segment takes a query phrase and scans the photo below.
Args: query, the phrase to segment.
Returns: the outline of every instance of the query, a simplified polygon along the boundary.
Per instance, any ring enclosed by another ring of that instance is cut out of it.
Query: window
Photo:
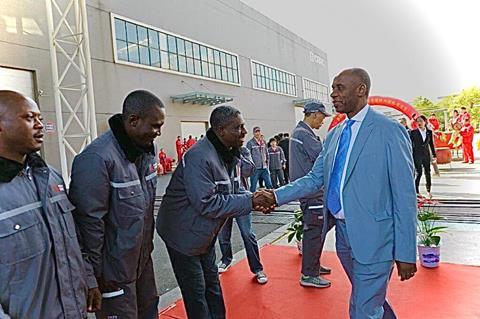
[[[304,78],[303,79],[303,88],[304,98],[307,99],[315,99],[325,103],[329,103],[329,99],[328,88],[327,86],[317,82]]]
[[[296,96],[296,82],[295,75],[279,69],[268,66],[258,62],[252,60],[252,65],[251,65],[253,81],[253,87],[259,89],[270,91],[293,96]],[[236,66],[236,61],[232,61],[232,66]],[[235,74],[232,75],[235,77]]]
[[[122,61],[198,76],[209,79],[219,80],[230,83],[240,84],[239,78],[238,56],[223,51],[206,45],[185,39],[173,34],[158,30],[148,26],[131,22],[114,15],[114,35],[116,47],[116,57],[117,61]]]

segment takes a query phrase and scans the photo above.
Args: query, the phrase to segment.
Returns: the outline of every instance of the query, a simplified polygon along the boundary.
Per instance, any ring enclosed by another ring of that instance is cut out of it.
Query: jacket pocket
[[[62,214],[63,219],[68,233],[70,237],[75,237],[77,236],[76,231],[75,224],[73,219],[72,212],[75,208],[75,206],[66,198],[61,200],[58,203],[60,207]]]
[[[40,221],[38,218],[37,214],[41,214],[36,210],[22,213],[0,221],[0,264],[15,264],[31,258],[40,254],[46,249],[45,239],[42,233]]]
[[[389,219],[393,218],[392,217],[387,211],[382,211],[374,214],[372,212],[373,218],[374,216],[375,221],[379,222],[382,221]]]

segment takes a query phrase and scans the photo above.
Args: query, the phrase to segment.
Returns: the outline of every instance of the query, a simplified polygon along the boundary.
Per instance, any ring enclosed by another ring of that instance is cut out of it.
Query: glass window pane
[[[209,48],[208,49],[208,61],[211,63],[215,62],[214,61],[214,56],[213,49]]]
[[[216,64],[220,64],[220,52],[218,50],[214,50],[214,63]]]
[[[179,71],[181,72],[185,72],[186,74],[187,70],[186,59],[184,56],[178,56]]]
[[[168,47],[167,49],[167,38],[166,34],[162,33],[157,34],[159,35],[159,39],[160,47],[161,50],[167,51]]]
[[[153,48],[158,49],[159,48],[158,37],[158,32],[154,30],[149,30],[149,46]]]
[[[178,54],[183,55],[185,55],[185,41],[183,39],[177,38],[177,44]]]
[[[151,65],[155,67],[160,67],[160,61],[159,50],[150,48],[150,55]]]
[[[194,62],[195,71],[194,73],[195,75],[199,75],[203,74],[201,72],[201,63],[200,61],[195,59]]]
[[[150,62],[149,51],[148,47],[144,46],[139,46],[140,52],[140,63],[146,65],[150,65]]]
[[[227,73],[227,69],[226,67],[222,67],[221,70],[221,76],[223,80],[228,80]]]
[[[172,70],[176,70],[177,72],[178,68],[177,59],[177,55],[172,53],[170,53],[169,55],[169,59],[170,69]]]
[[[201,60],[203,61],[207,61],[208,59],[207,52],[207,48],[204,46],[200,46]]]
[[[115,29],[116,39],[126,41],[126,36],[125,21],[115,18]]]
[[[221,80],[221,67],[219,65],[215,65],[215,78]]]
[[[148,33],[146,28],[141,26],[137,26],[138,39],[138,43],[141,45],[148,46]]]
[[[127,38],[128,42],[133,43],[138,43],[136,25],[127,22]]]
[[[233,82],[235,83],[239,83],[238,74],[236,70],[233,70]]]
[[[177,39],[173,36],[168,35],[167,37],[168,43],[168,51],[172,53],[176,53],[177,51],[176,40]]]
[[[128,59],[130,62],[139,63],[139,58],[138,45],[134,44],[129,44],[128,47],[128,53],[129,59]]]
[[[193,52],[192,43],[188,41],[185,41],[185,45],[186,53],[187,57],[193,57]]]
[[[228,68],[227,71],[228,81],[233,82],[233,72],[231,68]]]
[[[196,59],[200,59],[200,47],[199,45],[194,43],[193,46],[193,57]]]
[[[209,77],[214,78],[215,78],[215,67],[213,63],[209,63]]]
[[[220,52],[220,63],[222,67],[226,66],[226,54],[224,52]]]
[[[194,74],[194,63],[192,58],[187,58],[187,72],[191,74]]]
[[[231,68],[232,66],[232,56],[227,54],[226,57],[226,63],[227,67]]]
[[[169,57],[167,52],[163,51],[161,51],[161,67],[165,69],[169,69]]]
[[[261,88],[264,88],[265,90],[266,86],[266,82],[264,77],[261,77]]]
[[[202,76],[204,76],[208,77],[209,75],[209,71],[208,64],[209,63],[205,62],[200,63],[202,64]]]
[[[238,69],[237,58],[236,56],[232,56],[232,65],[233,69]]]
[[[117,52],[117,57],[119,60],[128,61],[127,43],[124,41],[116,40]]]

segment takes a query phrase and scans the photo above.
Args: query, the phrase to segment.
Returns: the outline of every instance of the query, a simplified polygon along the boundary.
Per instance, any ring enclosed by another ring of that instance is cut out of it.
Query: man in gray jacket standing
[[[82,250],[93,270],[88,273],[88,286],[98,282],[103,298],[101,311],[97,313],[97,317],[140,318],[157,318],[157,308],[158,300],[151,256],[153,248],[154,217],[153,212],[156,189],[156,161],[153,140],[161,134],[161,128],[164,124],[165,112],[163,104],[156,96],[149,92],[139,90],[129,94],[124,101],[122,114],[115,115],[109,119],[110,130],[96,139],[81,153],[74,160],[72,170],[70,197],[77,208],[74,215],[81,237]]]
[[[302,245],[302,275],[300,281],[301,286],[320,288],[325,288],[331,285],[330,281],[323,278],[319,275],[330,274],[331,270],[320,265],[320,261],[321,253],[323,248],[322,233],[324,223],[323,216],[324,195],[323,188],[320,192],[310,197],[300,199],[300,204],[303,214],[303,225],[304,231]],[[323,144],[313,130],[320,128],[326,116],[331,116],[326,111],[322,103],[314,102],[310,102],[304,105],[304,120],[299,122],[293,131],[290,140],[290,163],[289,170],[291,181],[294,181],[306,175],[311,169],[313,165],[323,148]],[[330,225],[334,224],[333,218]]]
[[[246,132],[244,120],[239,110],[230,106],[221,106],[214,109],[210,117],[211,128],[207,131],[206,137],[198,141],[184,156],[175,171],[168,186],[157,216],[156,227],[158,233],[166,244],[175,275],[183,297],[188,318],[193,319],[218,319],[225,318],[225,308],[217,270],[214,244],[219,232],[227,218],[247,215],[259,204],[256,197],[242,187],[240,179],[240,149],[245,140]]]
[[[254,137],[248,141],[247,146],[252,156],[253,162],[255,163],[256,169],[253,175],[250,176],[250,191],[253,192],[257,189],[257,183],[261,177],[265,181],[265,185],[268,190],[273,188],[268,167],[268,156],[267,145],[265,141],[262,137],[262,132],[259,126],[253,128]]]
[[[65,192],[66,188],[60,174],[46,164],[36,152],[40,150],[44,138],[41,114],[35,102],[14,91],[0,91],[0,318],[26,318],[30,319],[61,318],[81,319],[87,316],[85,270],[72,215],[73,206],[69,201]],[[92,296],[89,306],[91,311],[96,310],[101,300],[99,295]]]

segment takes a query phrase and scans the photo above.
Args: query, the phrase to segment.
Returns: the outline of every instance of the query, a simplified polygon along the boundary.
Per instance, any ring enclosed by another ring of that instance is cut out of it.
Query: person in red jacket
[[[413,130],[418,129],[418,125],[416,120],[418,116],[418,114],[414,113],[413,112],[410,122],[410,129]]]
[[[471,118],[468,117],[464,118],[464,125],[460,131],[461,136],[462,134],[463,142],[463,153],[464,163],[468,163],[473,164],[474,162],[473,146],[474,128],[470,123],[470,119]]]
[[[187,150],[191,148],[196,142],[196,140],[191,136],[193,135],[189,135],[189,137],[186,143],[186,148]]]
[[[172,170],[172,162],[173,162],[172,158],[167,157],[166,153],[165,153],[163,149],[164,148],[160,149],[159,157],[159,161],[162,166],[163,166],[164,172],[164,173],[171,172]]]
[[[428,119],[428,121],[431,125],[434,132],[439,130],[440,126],[440,124],[437,118],[436,117],[435,113],[431,113],[431,115]]]
[[[183,144],[180,136],[177,136],[177,139],[175,143],[176,147],[176,150],[178,163],[181,162],[183,154]]]

